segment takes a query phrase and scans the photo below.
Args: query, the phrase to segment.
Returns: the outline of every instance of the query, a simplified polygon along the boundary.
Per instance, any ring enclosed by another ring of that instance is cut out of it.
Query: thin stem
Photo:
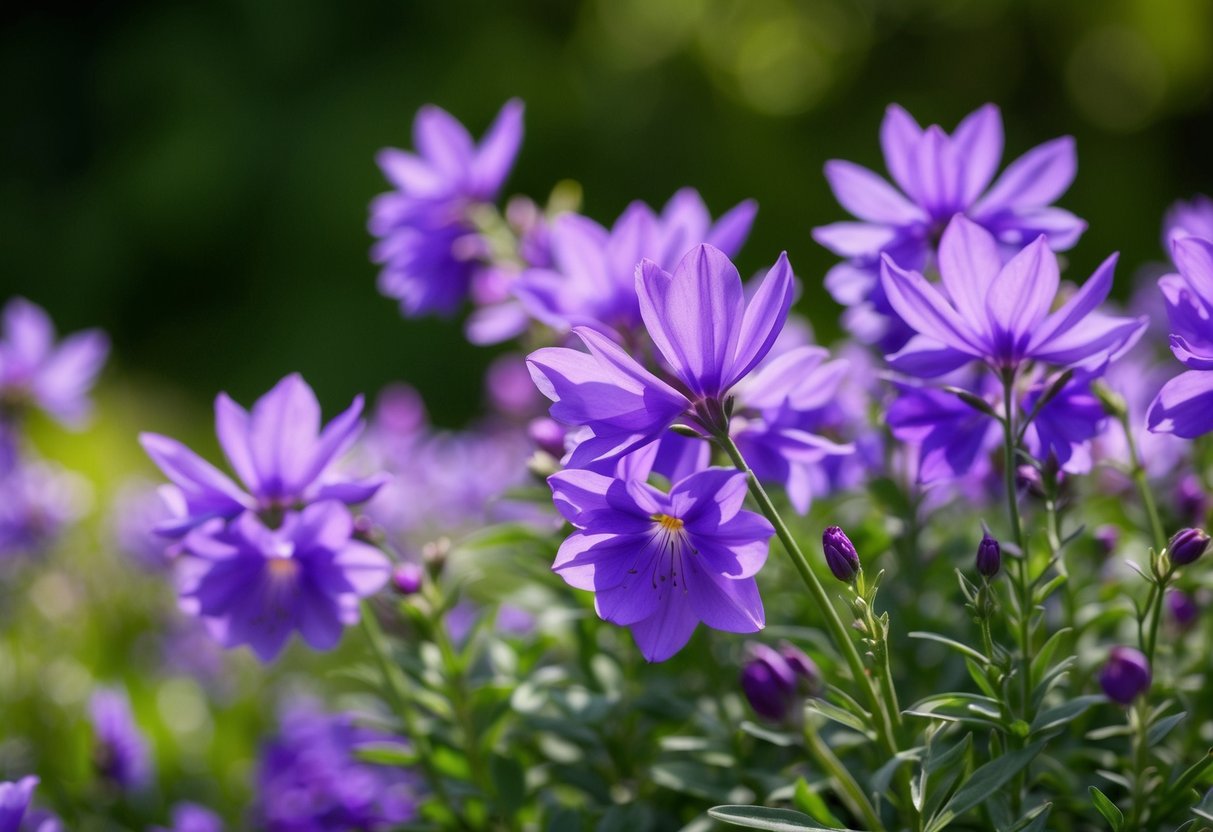
[[[1131,466],[1132,476],[1145,507],[1156,552],[1161,553],[1168,543],[1152,491],[1149,486],[1145,468],[1135,441],[1127,410],[1122,409],[1119,413],[1118,417],[1124,433]]]
[[[1148,720],[1149,710],[1145,696],[1139,696],[1131,709],[1126,712],[1132,733],[1131,749],[1133,772],[1130,815],[1124,828],[1126,832],[1131,832],[1140,828],[1145,815],[1144,810],[1147,799],[1145,772],[1149,765]]]
[[[1014,541],[1020,552],[1019,565],[1016,576],[1019,606],[1018,638],[1023,668],[1021,676],[1022,712],[1025,721],[1030,722],[1031,680],[1031,650],[1032,582],[1030,576],[1029,553],[1019,510],[1015,475],[1017,446],[1014,419],[1014,371],[1005,371],[1003,375],[1004,435],[1005,486],[1007,494],[1008,510]]]
[[[811,723],[806,722],[803,731],[806,747],[817,762],[832,778],[841,800],[853,814],[863,819],[867,828],[873,832],[883,832],[885,827],[879,816],[866,794],[845,766],[822,740]]]
[[[448,793],[441,773],[435,768],[433,750],[428,734],[419,728],[410,702],[405,680],[391,662],[384,635],[369,603],[363,605],[361,620],[362,628],[377,664],[395,711],[403,723],[407,737],[416,747],[418,760],[430,789],[441,805],[447,808],[454,814],[462,828],[471,829],[470,825],[464,817],[456,811]]]
[[[1145,631],[1145,636],[1142,649],[1153,672],[1157,640],[1167,587],[1175,571],[1173,566],[1152,585],[1148,598],[1145,619],[1148,624]]]
[[[902,725],[901,712],[897,694],[893,682],[887,642],[883,627],[870,606],[864,603],[864,623],[873,644],[876,673],[884,700],[888,704],[895,730],[900,730]]]
[[[898,755],[898,744],[893,720],[888,709],[897,705],[892,701],[886,702],[874,686],[871,678],[865,671],[863,660],[824,587],[817,577],[788,527],[727,431],[723,431],[715,436],[716,441],[725,450],[737,469],[746,475],[749,489],[764,516],[771,522],[779,538],[800,576],[826,620],[827,628],[834,644],[844,657],[855,683],[861,687],[870,705],[878,737],[890,757]],[[921,828],[921,820],[910,799],[908,771],[900,766],[898,776],[904,809],[911,819],[913,829]]]

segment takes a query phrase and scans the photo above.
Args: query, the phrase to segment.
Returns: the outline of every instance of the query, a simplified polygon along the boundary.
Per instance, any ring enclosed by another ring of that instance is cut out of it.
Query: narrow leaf
[[[1122,811],[1099,789],[1090,785],[1089,790],[1094,806],[1109,824],[1114,832],[1120,832],[1123,826],[1124,818]]]
[[[939,832],[964,813],[981,804],[1030,763],[1045,745],[1045,741],[1039,741],[1023,749],[1009,753],[990,761],[977,769],[937,815],[933,817],[927,827],[926,832]]]
[[[723,805],[710,808],[707,813],[713,818],[732,825],[775,832],[802,832],[806,830],[814,832],[853,832],[843,828],[822,826],[803,813],[785,809],[780,809],[757,806],[733,805]]]

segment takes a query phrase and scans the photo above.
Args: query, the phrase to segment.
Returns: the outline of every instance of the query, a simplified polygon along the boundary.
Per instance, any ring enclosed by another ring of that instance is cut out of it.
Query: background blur
[[[762,208],[740,262],[743,273],[767,265],[785,247],[808,290],[800,304],[827,341],[836,331],[837,308],[819,287],[831,257],[808,237],[811,226],[843,218],[820,173],[824,160],[841,156],[882,169],[876,134],[885,105],[900,101],[921,121],[947,127],[987,100],[1003,107],[1009,157],[1064,132],[1078,137],[1080,176],[1061,204],[1088,220],[1091,228],[1070,261],[1083,277],[1112,249],[1123,251],[1120,292],[1137,265],[1160,257],[1159,222],[1169,201],[1213,188],[1213,119],[1209,106],[1213,66],[1213,5],[1203,0],[898,0],[544,0],[522,3],[223,0],[206,4],[96,3],[85,11],[47,2],[7,10],[0,47],[0,82],[5,108],[0,155],[0,299],[19,292],[46,307],[64,332],[99,324],[115,338],[108,398],[168,397],[200,423],[219,388],[248,403],[289,370],[301,370],[332,413],[359,391],[371,393],[393,378],[419,386],[439,423],[459,424],[478,407],[481,370],[491,355],[464,342],[459,326],[436,321],[404,321],[377,291],[364,227],[367,201],[386,187],[371,158],[380,146],[409,146],[412,115],[426,101],[445,106],[479,135],[506,97],[527,101],[527,138],[508,191],[543,199],[559,178],[583,183],[587,213],[608,224],[635,197],[659,205],[681,185],[699,187],[715,214],[751,195]]]

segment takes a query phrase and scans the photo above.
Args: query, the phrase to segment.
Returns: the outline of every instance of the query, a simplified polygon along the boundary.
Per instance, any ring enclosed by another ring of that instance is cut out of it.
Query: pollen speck
[[[684,528],[684,524],[681,519],[664,514],[656,514],[651,516],[664,530],[672,532],[680,531]]]

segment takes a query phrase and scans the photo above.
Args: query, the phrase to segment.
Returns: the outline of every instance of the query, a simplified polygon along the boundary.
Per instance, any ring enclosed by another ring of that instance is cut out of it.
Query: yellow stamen
[[[651,517],[665,530],[671,532],[681,531],[684,527],[684,523],[681,519],[664,514],[656,514]]]
[[[278,580],[283,580],[292,578],[298,573],[298,563],[292,558],[287,558],[276,557],[268,559],[268,567],[271,577]]]

